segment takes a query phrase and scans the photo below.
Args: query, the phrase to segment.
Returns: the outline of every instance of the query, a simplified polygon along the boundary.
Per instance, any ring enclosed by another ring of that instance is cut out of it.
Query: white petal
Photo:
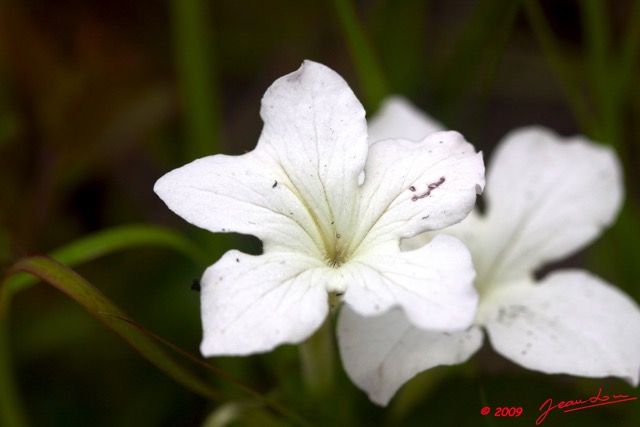
[[[637,386],[640,373],[640,309],[634,301],[621,291],[587,272],[575,270],[554,273],[538,285],[528,282],[522,282],[497,290],[481,303],[478,320],[486,326],[491,342],[496,351],[515,362],[527,368],[551,374],[560,373],[590,377],[618,376]]]
[[[201,284],[201,306],[203,329],[202,354],[206,356],[231,355],[243,355],[269,351],[281,344],[301,342],[307,338],[321,325],[328,313],[328,303],[322,273],[324,269],[318,261],[291,253],[270,253],[258,256],[252,256],[233,250],[228,252],[215,264],[205,271]]]
[[[479,349],[482,343],[482,333],[479,327],[473,327],[467,331],[447,333],[420,330],[411,325],[400,310],[394,309],[380,316],[372,317],[360,316],[345,305],[340,312],[337,328],[337,332],[341,358],[345,370],[352,381],[360,388],[366,392],[371,400],[380,405],[386,405],[400,387],[418,373],[439,365],[451,365],[464,362]]]
[[[437,329],[443,331],[451,331],[465,329],[470,326],[474,318],[477,302],[477,295],[472,285],[475,275],[468,250],[460,241],[452,237],[443,235],[435,238],[427,245],[415,251],[400,252],[396,245],[395,251],[387,248],[383,251],[356,258],[338,270],[344,283],[348,284],[343,298],[355,311],[364,316],[372,316],[379,315],[397,306],[403,309],[412,324],[423,329]]]
[[[361,224],[355,241],[366,239],[365,243],[381,239],[385,240],[411,237],[423,231],[436,230],[453,224],[463,219],[474,206],[477,193],[481,192],[484,185],[484,166],[481,153],[476,153],[473,147],[458,132],[436,132],[419,142],[404,140],[385,140],[374,143],[371,147],[366,167],[366,180],[363,186],[363,199],[360,209]]]
[[[279,79],[267,90],[262,101],[261,115],[265,123],[257,149],[266,151],[283,169],[285,181],[303,202],[308,211],[312,213],[317,227],[321,229],[324,235],[345,234],[353,226],[354,200],[359,189],[358,179],[364,168],[368,150],[366,121],[364,109],[344,80],[335,72],[323,65],[306,60],[299,70]]]
[[[390,96],[384,100],[379,110],[369,121],[369,141],[372,143],[382,139],[399,138],[408,139],[416,141],[421,140],[430,133],[446,130],[444,126],[414,106],[402,96]]]
[[[487,240],[482,240],[484,236],[483,229],[485,228],[484,219],[478,211],[474,209],[460,222],[444,229],[434,232],[428,232],[422,233],[414,237],[407,239],[401,241],[401,247],[403,251],[415,250],[430,242],[436,235],[445,234],[455,237],[462,241],[469,250],[472,255],[475,264],[477,256],[482,254]]]
[[[573,253],[590,242],[600,234],[603,228],[611,224],[620,208],[623,195],[623,189],[620,165],[612,149],[592,143],[581,137],[563,139],[544,128],[533,127],[517,130],[506,136],[494,155],[487,176],[487,236],[491,236],[491,244],[484,245],[487,265],[476,265],[480,276],[484,275],[486,269],[491,271],[489,280],[500,281],[521,277],[549,261],[558,259]]]
[[[202,158],[168,173],[157,181],[154,190],[173,211],[191,223],[214,232],[227,232],[232,231],[253,235],[263,240],[265,246],[271,245],[288,248],[293,251],[319,255],[317,241],[321,241],[315,223],[298,197],[297,192],[283,178],[283,170],[274,162],[254,151],[240,156],[219,155]]]
[[[265,123],[258,145],[254,151],[238,157],[219,155],[201,159],[167,174],[156,183],[155,190],[171,209],[192,223],[215,232],[232,231],[254,235],[263,240],[266,249],[284,249],[317,255],[324,236],[340,234],[353,227],[354,201],[358,187],[358,177],[364,169],[368,147],[364,110],[344,80],[330,69],[320,64],[306,61],[298,71],[278,79],[266,92],[262,101],[261,115]]]

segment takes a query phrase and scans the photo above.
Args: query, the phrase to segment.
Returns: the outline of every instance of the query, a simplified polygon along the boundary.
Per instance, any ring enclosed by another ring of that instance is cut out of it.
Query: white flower
[[[618,289],[585,271],[572,269],[553,272],[538,282],[533,273],[546,263],[559,260],[581,249],[598,236],[615,219],[623,198],[621,168],[613,151],[580,137],[563,139],[539,126],[512,131],[497,147],[487,174],[486,211],[484,215],[474,212],[461,223],[441,232],[459,237],[471,251],[477,273],[475,284],[481,298],[474,326],[467,331],[447,334],[417,330],[399,310],[393,310],[382,316],[364,319],[348,307],[342,311],[338,323],[338,333],[343,363],[350,377],[376,403],[386,405],[400,386],[419,372],[438,365],[449,365],[464,362],[481,347],[484,327],[495,351],[521,366],[546,373],[560,373],[590,377],[618,376],[637,386],[640,373],[640,310],[634,301]],[[384,105],[379,115],[393,117],[407,113],[415,116],[416,110],[403,99],[392,99]],[[402,243],[405,250],[418,247],[441,233],[426,233]],[[393,120],[383,117],[375,120],[384,124],[384,134],[405,135],[406,127],[394,127]],[[423,122],[428,132],[439,128],[431,122]]]
[[[214,232],[235,232],[254,235],[263,241],[263,255],[253,256],[231,250],[205,271],[202,279],[201,304],[204,335],[200,351],[205,355],[240,355],[268,351],[283,343],[298,343],[308,338],[323,322],[329,311],[329,296],[338,296],[357,313],[368,317],[398,306],[416,327],[440,330],[462,330],[472,324],[478,297],[472,286],[474,274],[468,250],[456,239],[445,235],[414,251],[400,252],[399,240],[430,230],[437,230],[462,220],[472,208],[484,184],[484,168],[481,156],[457,132],[440,132],[416,142],[404,140],[382,141],[369,145],[364,110],[344,80],[329,68],[307,60],[299,70],[277,80],[264,94],[261,111],[264,127],[256,149],[241,156],[216,155],[197,160],[165,175],[155,184],[155,191],[173,211],[194,224]]]

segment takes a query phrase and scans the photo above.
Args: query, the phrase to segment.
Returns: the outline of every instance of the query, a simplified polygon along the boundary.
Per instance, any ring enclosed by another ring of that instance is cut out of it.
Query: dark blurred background
[[[324,63],[345,77],[371,115],[380,103],[380,94],[400,93],[452,129],[459,130],[489,158],[493,147],[511,128],[540,123],[564,135],[583,133],[616,148],[626,168],[627,204],[619,222],[591,248],[563,264],[586,267],[640,300],[638,211],[640,104],[636,34],[640,25],[636,1],[599,2],[570,0],[522,1],[423,1],[400,0],[356,1],[353,8],[382,76],[379,92],[366,89],[370,70],[360,70],[340,9],[345,1],[246,1],[0,0],[0,260],[4,268],[27,254],[46,253],[89,234],[123,224],[154,224],[170,226],[205,247],[210,264],[231,247],[258,253],[261,244],[248,236],[223,237],[198,231],[168,210],[151,189],[162,174],[198,157],[219,152],[236,155],[254,148],[261,130],[260,100],[266,88],[277,78],[298,68],[305,58]],[[8,341],[1,343],[8,351],[26,414],[32,426],[198,426],[221,404],[209,402],[168,379],[74,303],[48,286],[39,285],[18,294],[12,302]],[[333,425],[532,425],[539,405],[548,397],[580,398],[602,390],[637,396],[639,391],[618,380],[591,380],[534,373],[508,363],[488,349],[466,366],[439,369],[421,376],[406,388],[414,396],[384,411],[374,406],[340,373],[340,390],[326,402],[309,402],[302,391],[296,348],[284,347],[269,355],[213,361],[263,392],[270,392],[303,415],[327,422],[327,407],[335,409]],[[198,294],[190,290],[191,280],[201,275],[203,266],[172,251],[153,246],[131,248],[76,267],[78,271],[141,324],[197,355],[200,327]],[[562,416],[562,425],[640,425],[640,404],[634,402]],[[486,401],[493,406],[524,406],[525,415],[511,420],[483,418],[478,411]],[[278,425],[283,420],[250,415],[237,425]],[[602,19],[596,22],[585,12],[588,3],[598,3]],[[241,397],[230,383],[212,378],[217,387]],[[543,13],[543,23],[535,23],[535,10]]]

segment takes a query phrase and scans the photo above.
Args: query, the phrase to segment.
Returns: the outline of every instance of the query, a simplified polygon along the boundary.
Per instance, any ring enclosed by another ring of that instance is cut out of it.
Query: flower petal
[[[526,275],[546,262],[559,259],[572,253],[583,247],[599,235],[603,228],[611,224],[620,208],[623,196],[623,188],[620,165],[612,149],[592,143],[581,137],[563,139],[550,131],[539,127],[518,129],[506,136],[495,153],[487,175],[487,236],[491,236],[492,245],[486,245],[485,254],[486,265],[476,265],[480,277],[490,269],[490,281],[504,281]]]
[[[637,386],[640,373],[640,310],[637,304],[621,291],[585,271],[574,270],[553,273],[539,285],[528,282],[520,282],[497,290],[482,301],[477,320],[485,325],[492,344],[496,351],[513,361],[527,368],[551,374],[560,373],[590,377],[618,376]]]
[[[337,328],[338,341],[343,365],[350,379],[360,388],[366,392],[371,400],[380,405],[386,406],[398,389],[418,373],[439,365],[451,365],[464,362],[479,349],[482,343],[482,333],[479,327],[473,327],[467,331],[444,333],[420,330],[410,324],[400,309],[393,309],[383,315],[374,317],[362,317],[345,305],[341,310]]]
[[[286,247],[293,251],[319,255],[317,243],[320,239],[317,228],[293,189],[284,182],[282,169],[273,161],[254,151],[240,156],[219,155],[202,158],[168,173],[157,181],[154,190],[173,211],[191,223],[214,232],[227,232],[232,231],[253,235],[261,239],[265,245],[265,251],[269,246]]]
[[[311,335],[323,322],[328,312],[327,294],[323,285],[318,283],[322,278],[322,267],[317,260],[290,253],[271,253],[253,256],[233,250],[228,252],[215,264],[206,270],[201,281],[201,306],[203,329],[202,354],[206,356],[229,355],[243,355],[269,351],[281,344],[301,342]]]
[[[473,147],[458,132],[438,132],[430,134],[420,142],[404,140],[385,140],[374,143],[371,147],[366,167],[366,180],[363,186],[363,196],[359,217],[361,222],[355,242],[364,241],[363,245],[380,239],[389,240],[411,237],[421,232],[440,229],[460,221],[467,215],[475,204],[476,194],[481,192],[484,185],[484,166],[481,153],[476,153]]]
[[[283,180],[296,194],[313,217],[317,227],[321,228],[323,235],[346,234],[354,225],[354,200],[359,189],[358,179],[364,168],[368,152],[367,129],[364,109],[344,80],[335,72],[323,65],[306,60],[299,70],[277,80],[266,92],[262,101],[261,115],[265,123],[257,148],[263,150],[283,168]]]
[[[389,96],[384,100],[379,110],[368,122],[369,125],[368,130],[370,144],[382,139],[399,138],[409,139],[416,141],[421,140],[430,133],[446,130],[444,126],[414,106],[407,100],[403,96]]]
[[[262,101],[261,115],[265,123],[258,145],[254,151],[239,157],[219,155],[201,159],[168,173],[156,183],[155,190],[173,211],[198,226],[217,232],[233,231],[257,236],[265,243],[265,249],[282,249],[316,253],[322,245],[322,236],[344,233],[353,226],[354,202],[358,189],[358,177],[364,169],[368,147],[364,110],[344,80],[332,70],[320,64],[306,61],[299,70],[277,80],[266,92]]]
[[[450,236],[435,237],[428,245],[414,251],[400,252],[398,248],[385,248],[378,253],[367,254],[348,263],[338,270],[341,280],[348,285],[343,298],[355,311],[364,316],[372,316],[379,315],[397,306],[403,309],[412,324],[423,329],[436,329],[442,331],[451,331],[464,329],[470,326],[474,318],[477,302],[477,295],[472,285],[475,275],[468,250],[460,241]]]

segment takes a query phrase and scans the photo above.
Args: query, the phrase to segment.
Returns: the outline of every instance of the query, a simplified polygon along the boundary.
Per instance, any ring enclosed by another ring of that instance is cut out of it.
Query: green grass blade
[[[634,1],[626,27],[626,31],[623,37],[620,61],[618,69],[617,86],[616,90],[618,98],[628,94],[626,90],[633,84],[633,80],[637,78],[638,72],[638,58],[640,54],[640,1]]]
[[[588,0],[581,3],[582,20],[585,36],[587,73],[589,78],[591,92],[595,97],[599,115],[599,125],[592,136],[598,140],[619,147],[620,143],[619,125],[619,101],[616,96],[616,66],[615,60],[611,54],[610,29],[608,23],[608,13],[601,0]]]
[[[585,130],[587,134],[593,134],[594,128],[593,124],[594,122],[592,115],[588,109],[586,99],[575,82],[576,80],[573,68],[563,54],[545,17],[538,0],[524,0],[525,10],[530,24],[553,71],[554,72],[567,101],[581,129]]]
[[[441,103],[445,105],[445,116],[451,116],[453,112],[458,110],[461,98],[478,82],[478,78],[484,70],[484,78],[482,84],[482,89],[486,90],[497,73],[499,62],[502,57],[517,14],[521,6],[521,0],[512,0],[507,2],[500,0],[479,2],[475,8],[472,18],[458,39],[453,56],[441,71]]]
[[[334,0],[338,16],[347,44],[350,54],[360,78],[361,85],[365,94],[365,106],[367,111],[376,111],[380,103],[389,93],[384,75],[371,45],[368,41],[364,31],[357,18],[353,5],[350,0]]]
[[[186,123],[185,160],[190,160],[221,152],[220,132],[221,134],[219,98],[213,43],[213,31],[211,23],[206,19],[210,17],[207,5],[211,3],[203,0],[171,0],[171,16],[173,20],[173,27],[174,45],[179,84],[181,90],[182,116]]]
[[[35,256],[19,260],[8,273],[13,274],[20,272],[31,274],[51,285],[74,300],[96,318],[112,330],[142,355],[146,359],[170,377],[194,392],[213,400],[220,401],[224,400],[221,395],[198,377],[168,356],[155,342],[142,332],[127,322],[134,322],[123,312],[87,281],[69,268],[49,258],[42,256]]]
[[[143,357],[167,375],[188,389],[214,401],[224,401],[229,400],[191,371],[168,355],[156,342],[160,342],[215,374],[231,381],[246,392],[302,426],[310,424],[283,406],[267,398],[228,374],[216,369],[205,361],[183,350],[150,332],[135,322],[85,279],[69,268],[46,256],[34,256],[21,259],[9,270],[9,275],[21,272],[31,274],[48,283],[75,301],[119,336]],[[0,307],[6,304],[0,300]],[[0,316],[7,314],[0,311]],[[6,280],[2,285],[6,287]]]
[[[193,259],[201,265],[207,265],[208,261],[204,256],[204,252],[180,234],[163,227],[148,225],[126,225],[95,233],[82,238],[51,252],[49,256],[66,265],[73,266],[89,261],[114,252],[137,246],[145,246],[150,245],[170,248],[182,253]],[[13,294],[32,285],[37,282],[37,278],[31,275],[19,274],[8,279],[2,290],[2,300],[8,303],[8,297]]]

